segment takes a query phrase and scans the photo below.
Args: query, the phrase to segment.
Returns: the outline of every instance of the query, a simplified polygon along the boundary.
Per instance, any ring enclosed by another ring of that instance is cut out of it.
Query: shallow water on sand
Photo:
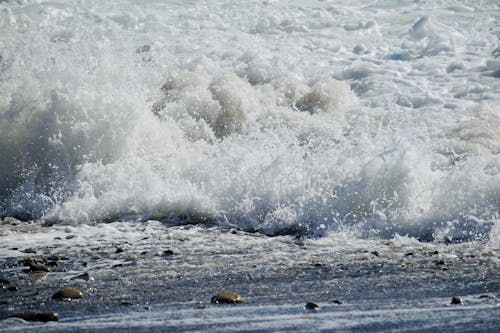
[[[449,245],[423,243],[407,237],[397,237],[388,241],[374,240],[360,240],[353,244],[352,235],[340,234],[332,238],[311,239],[288,236],[273,237],[241,231],[193,226],[171,227],[157,221],[150,221],[142,224],[120,222],[97,226],[67,227],[50,227],[55,239],[43,241],[47,232],[38,226],[2,237],[8,240],[15,238],[18,242],[17,248],[2,246],[2,277],[18,287],[16,292],[0,289],[2,304],[0,317],[26,312],[58,312],[61,318],[57,323],[29,323],[13,318],[0,321],[0,331],[69,331],[74,332],[107,331],[238,331],[290,331],[353,330],[365,332],[382,331],[493,331],[499,327],[499,250],[488,245],[472,242]],[[54,254],[62,258],[43,279],[27,271],[22,263],[24,258],[45,258]],[[64,302],[50,299],[52,295],[63,286],[75,286],[86,295],[83,299]],[[210,303],[212,296],[224,290],[236,291],[246,300],[243,304],[227,305]],[[319,311],[310,311],[303,307],[312,300],[320,305]],[[93,280],[73,279],[87,271]],[[460,305],[451,304],[451,297],[460,297],[464,303]],[[22,252],[30,247],[36,254]],[[112,231],[113,237],[106,236]]]

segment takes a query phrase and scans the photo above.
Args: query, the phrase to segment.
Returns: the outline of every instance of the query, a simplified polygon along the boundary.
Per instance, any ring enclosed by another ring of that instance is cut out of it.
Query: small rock
[[[29,271],[33,273],[36,272],[50,272],[50,268],[48,266],[40,264],[31,264],[33,265],[29,265]]]
[[[200,302],[195,303],[194,308],[197,309],[204,309],[208,307],[208,304],[200,301]]]
[[[117,247],[115,253],[123,253],[125,250],[123,248],[119,247]]]
[[[340,300],[336,299],[332,301],[334,304],[339,304],[339,305],[344,303]]]
[[[32,266],[38,264],[38,262],[34,259],[30,258],[26,258],[19,261],[19,265],[24,266]]]
[[[446,265],[445,261],[443,260],[437,260],[433,262],[435,263],[435,264],[439,266]]]
[[[57,321],[59,320],[59,316],[57,313],[53,312],[48,312],[50,313],[20,313],[12,315],[11,317],[18,318],[20,318],[27,321],[35,321],[44,322],[53,321]]]
[[[480,299],[495,299],[496,297],[494,295],[490,294],[482,294],[484,295],[480,295],[479,298]]]
[[[317,303],[313,302],[308,302],[307,304],[306,302],[305,309],[313,311],[318,311],[320,307]]]
[[[94,282],[96,280],[87,272],[84,273],[79,275],[72,278],[70,279],[72,280],[76,280],[78,279],[90,282]]]
[[[171,256],[176,254],[173,250],[169,249],[168,250],[164,250],[161,255],[164,256]]]
[[[0,285],[5,285],[10,284],[10,281],[6,279],[2,278],[0,278]]]
[[[378,257],[379,256],[379,252],[377,251],[373,251],[369,253],[371,254]]]
[[[47,257],[47,260],[50,261],[55,261],[57,262],[63,260],[64,260],[68,259],[57,255],[51,255]]]
[[[223,303],[229,304],[242,303],[244,302],[244,299],[239,295],[233,292],[227,291],[220,293],[212,297],[211,302],[216,304]]]
[[[66,300],[79,299],[83,298],[83,294],[78,289],[71,287],[66,287],[56,292],[52,297],[52,299],[61,300]]]
[[[452,297],[451,304],[462,304],[464,303],[462,299],[458,297]]]
[[[414,256],[414,253],[413,252],[409,252],[404,255],[406,256]]]
[[[44,279],[47,277],[48,273],[44,271],[36,271],[38,272],[33,272],[32,275],[35,279],[39,280]]]
[[[21,251],[21,252],[29,254],[36,254],[36,250],[32,248],[27,248]]]
[[[10,286],[12,287],[8,287],[7,290],[11,292],[15,292],[18,291],[18,287],[16,286]]]

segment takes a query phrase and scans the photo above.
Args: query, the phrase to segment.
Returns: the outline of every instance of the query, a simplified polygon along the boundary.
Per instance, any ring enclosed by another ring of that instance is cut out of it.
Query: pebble
[[[335,304],[339,304],[339,305],[344,303],[340,300],[336,299],[335,298],[332,302]]]
[[[48,312],[50,313],[20,313],[12,315],[11,317],[20,318],[27,321],[35,321],[44,322],[53,321],[57,321],[59,320],[59,316],[57,313],[53,312]]]
[[[462,299],[458,297],[452,297],[451,304],[462,304],[464,303]]]
[[[195,303],[194,308],[197,309],[204,309],[208,307],[208,304],[200,301],[200,302]]]
[[[216,304],[223,303],[229,304],[242,303],[244,302],[244,299],[239,295],[233,292],[227,291],[220,293],[212,297],[211,302]]]
[[[29,254],[36,254],[36,250],[32,248],[27,248],[21,251],[21,252]]]
[[[6,279],[2,278],[0,278],[0,285],[5,285],[10,284],[10,281]]]
[[[29,265],[29,271],[32,272],[50,272],[50,268],[48,266],[40,264],[33,264]]]
[[[169,249],[168,250],[164,250],[161,255],[164,256],[171,256],[176,254],[173,250]]]
[[[35,271],[37,272],[33,272],[32,276],[36,279],[38,280],[43,279],[45,279],[47,277],[48,273],[44,271]]]
[[[87,272],[84,273],[79,275],[72,278],[71,279],[71,280],[75,280],[79,279],[84,280],[89,282],[93,282],[96,280]]]
[[[320,307],[317,303],[313,302],[307,302],[305,306],[305,309],[313,311],[318,311]]]
[[[60,255],[51,255],[47,257],[47,260],[50,261],[54,261],[58,262],[56,261],[66,260],[67,258],[59,256]]]
[[[74,299],[78,299],[83,298],[83,296],[82,292],[75,288],[71,287],[66,287],[56,292],[52,297],[52,299],[58,299],[56,300],[66,299],[70,299],[68,300]]]
[[[10,286],[12,287],[8,287],[7,290],[11,292],[15,292],[18,291],[18,287],[16,286]]]
[[[483,294],[479,296],[479,299],[495,299],[496,297],[494,295],[490,294]]]

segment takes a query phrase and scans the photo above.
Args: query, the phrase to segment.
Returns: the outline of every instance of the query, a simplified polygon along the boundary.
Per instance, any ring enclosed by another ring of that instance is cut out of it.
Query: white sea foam
[[[500,89],[497,54],[500,33],[493,23],[500,19],[496,3],[443,1],[438,4],[418,4],[411,1],[387,1],[374,7],[370,2],[353,6],[347,1],[234,2],[228,1],[157,2],[35,1],[1,1],[0,7],[0,213],[51,223],[88,223],[155,218],[230,225],[275,234],[292,232],[325,233],[353,227],[361,235],[391,236],[397,233],[428,239],[467,240],[489,235],[490,229],[498,230],[500,205]]]

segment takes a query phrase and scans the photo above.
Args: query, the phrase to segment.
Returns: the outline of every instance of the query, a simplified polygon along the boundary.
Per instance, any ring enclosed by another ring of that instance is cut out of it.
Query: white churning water
[[[392,237],[396,232],[425,240],[468,240],[487,237],[499,239],[500,229],[500,4],[496,1],[275,1],[80,1],[0,0],[0,215],[53,223],[85,224],[106,221],[164,219],[238,227],[274,235],[284,233],[323,234],[351,228],[364,236]]]

